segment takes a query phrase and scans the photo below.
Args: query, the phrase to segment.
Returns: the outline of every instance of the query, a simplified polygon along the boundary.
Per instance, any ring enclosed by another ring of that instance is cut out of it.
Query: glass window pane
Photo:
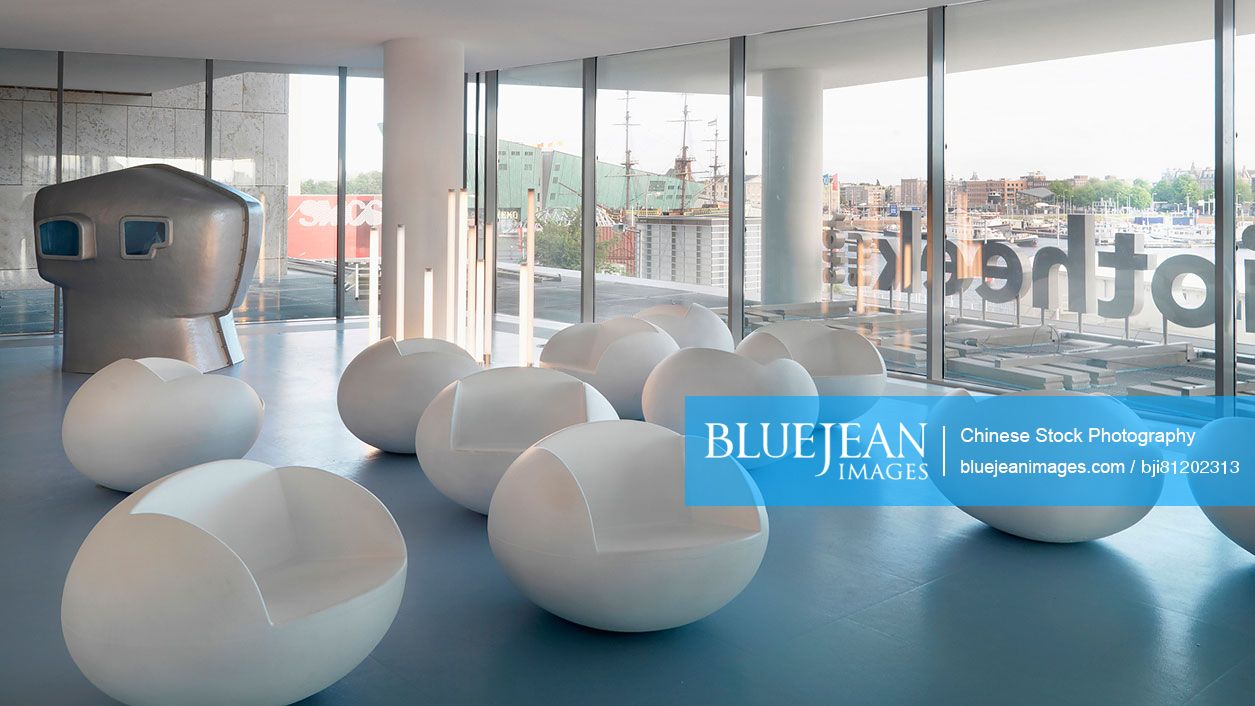
[[[1125,4],[1091,3],[1053,6],[1027,0],[990,0],[947,9],[946,146],[948,223],[946,235],[946,376],[1012,388],[1098,390],[1115,394],[1196,394],[1212,392],[1214,191],[1212,3],[1202,0],[1150,0],[1131,13]]]
[[[363,316],[369,313],[371,231],[382,227],[382,169],[383,151],[382,136],[384,83],[382,78],[350,75],[347,83],[346,156],[347,190],[346,195],[346,269],[345,316]],[[377,252],[374,261],[378,271],[379,256]]]
[[[200,60],[100,54],[66,53],[65,58],[63,177],[66,181],[144,164],[162,163],[200,174],[203,170],[204,142],[204,95],[205,62]]]
[[[41,223],[38,228],[40,253],[46,257],[71,258],[78,258],[81,253],[81,230],[78,224],[69,220],[54,220]]]
[[[926,13],[901,15],[762,35],[747,39],[745,333],[775,320],[823,319],[831,326],[859,331],[877,345],[888,368],[912,372],[924,371],[925,294],[919,268],[926,211],[926,138],[927,132]]]
[[[259,199],[266,212],[255,274],[243,305],[235,311],[238,321],[253,321],[332,317],[335,313],[336,209],[338,121],[338,77],[335,67],[315,75],[280,65],[214,61],[213,177]]]
[[[1234,311],[1236,318],[1235,326],[1237,393],[1242,394],[1255,394],[1255,196],[1255,77],[1250,68],[1255,65],[1255,0],[1236,0],[1235,86],[1235,126],[1237,135],[1235,141],[1236,243],[1235,280],[1236,286]]]
[[[598,60],[596,197],[597,202],[596,320],[634,314],[656,304],[697,302],[726,316],[728,263],[727,154],[729,44],[721,41],[606,57]]]
[[[576,61],[499,71],[498,112],[497,224],[495,241],[497,253],[496,314],[493,360],[505,365],[518,362],[519,266],[523,259],[529,192],[535,204],[534,301],[534,341],[539,347],[555,332],[580,319],[582,244],[581,229],[582,63]]]
[[[140,258],[151,257],[155,249],[164,246],[168,241],[168,223],[163,220],[151,220],[127,219],[122,222],[123,253],[125,257]]]
[[[0,49],[0,334],[51,332],[53,320],[53,287],[39,276],[36,264],[36,248],[40,245],[34,235],[33,210],[35,193],[42,187],[56,182],[56,52]]]

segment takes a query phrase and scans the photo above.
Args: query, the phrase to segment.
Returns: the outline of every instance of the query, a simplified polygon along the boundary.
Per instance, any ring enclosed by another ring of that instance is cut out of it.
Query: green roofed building
[[[506,140],[499,140],[497,146],[498,210],[520,214],[526,208],[527,190],[536,189],[539,197],[538,208],[579,210],[582,177],[580,156]],[[683,208],[690,209],[709,204],[712,200],[707,194],[705,184],[676,177],[634,169],[631,176],[631,202],[625,205],[625,193],[628,180],[623,166],[598,160],[596,171],[597,202],[608,209],[621,210],[626,206],[634,210],[667,211]],[[474,154],[474,135],[467,135],[469,154]]]

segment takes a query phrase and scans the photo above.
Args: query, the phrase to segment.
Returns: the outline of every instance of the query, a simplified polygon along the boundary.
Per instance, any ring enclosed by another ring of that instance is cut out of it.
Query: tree
[[[1135,185],[1130,192],[1130,200],[1133,208],[1140,209],[1148,209],[1152,207],[1154,200],[1151,193],[1145,186],[1137,185],[1135,181]]]
[[[1182,173],[1171,179],[1165,177],[1155,184],[1152,192],[1154,200],[1167,203],[1188,206],[1195,205],[1203,196],[1203,191],[1198,181],[1192,174]]]
[[[1152,190],[1153,200],[1168,203],[1176,203],[1178,197],[1174,189],[1173,182],[1165,176],[1156,183]]]
[[[360,173],[350,176],[347,181],[347,193],[352,194],[377,195],[382,193],[383,180],[381,171],[375,170]]]
[[[334,181],[318,180],[309,179],[301,181],[300,192],[303,194],[315,194],[319,195],[326,194],[335,194],[337,185]]]
[[[543,225],[536,234],[535,251],[535,261],[546,266],[572,270],[580,270],[582,257],[581,231],[573,224],[548,223]]]
[[[567,223],[548,222],[536,232],[535,261],[544,266],[580,271],[582,261],[582,231],[579,218]],[[595,272],[607,272],[609,253],[613,241],[597,242],[596,249]]]
[[[1074,189],[1070,182],[1060,180],[1049,182],[1048,189],[1055,195],[1056,201],[1061,202],[1067,200],[1071,200],[1074,196]]]
[[[348,177],[346,184],[346,194],[364,194],[369,195],[382,193],[382,173],[378,170],[373,171],[361,172]],[[318,195],[333,194],[337,193],[337,183],[333,180],[320,180],[309,179],[301,181],[301,193]]]
[[[1178,198],[1174,203],[1180,203],[1187,206],[1191,206],[1197,203],[1202,197],[1202,190],[1198,181],[1192,174],[1184,173],[1177,176],[1173,181],[1173,189]]]

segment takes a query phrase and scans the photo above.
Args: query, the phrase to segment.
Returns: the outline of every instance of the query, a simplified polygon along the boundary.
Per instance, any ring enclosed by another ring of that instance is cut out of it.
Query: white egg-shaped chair
[[[1250,503],[1250,498],[1255,496],[1255,481],[1249,475],[1255,467],[1255,454],[1251,453],[1250,440],[1255,437],[1255,420],[1248,417],[1227,417],[1211,421],[1199,431],[1189,450],[1190,459],[1196,461],[1238,461],[1239,472],[1235,474],[1190,474],[1189,483],[1201,510],[1221,533],[1250,553],[1255,554],[1255,504],[1212,505],[1213,498],[1223,498],[1230,503],[1237,499]]]
[[[410,454],[415,452],[415,430],[426,406],[449,384],[483,368],[461,347],[443,340],[418,338],[395,341],[391,338],[384,338],[365,349],[352,360],[341,376],[337,393],[337,404],[341,419],[350,432],[365,443],[388,452]]]
[[[957,506],[965,513],[997,530],[1026,539],[1052,543],[1070,543],[1090,541],[1113,535],[1134,525],[1153,508],[1163,484],[1162,479],[1146,481],[1130,476],[1130,501],[1128,505],[1112,506]],[[1137,429],[1139,423],[1136,416],[1115,399],[1109,399],[1110,405],[1105,420],[1122,418],[1126,428]],[[945,418],[945,423],[958,428],[966,423],[961,407],[946,406],[933,410]],[[1088,396],[1081,392],[1031,390],[1010,392],[1002,396],[1021,397],[1048,396]],[[959,391],[949,397],[961,401],[968,394]],[[987,404],[977,397],[975,405]]]
[[[559,370],[591,384],[608,399],[622,419],[638,419],[642,417],[641,394],[646,379],[658,363],[679,349],[674,339],[654,324],[634,317],[616,317],[603,322],[577,324],[563,329],[552,336],[542,350],[539,360],[540,367]]]
[[[857,332],[833,328],[820,321],[795,320],[772,323],[755,330],[737,346],[736,352],[761,362],[782,358],[790,358],[800,363],[812,376],[821,396],[878,396],[883,394],[887,383],[886,368],[881,354],[869,340]]]
[[[762,560],[768,537],[767,515],[761,506],[729,507],[689,507],[685,505],[684,438],[668,429],[642,422],[625,420],[585,423],[552,434],[525,451],[506,471],[493,497],[488,518],[490,546],[508,576],[525,595],[542,608],[573,622],[598,629],[633,632],[659,630],[685,625],[709,615],[736,597],[754,576]],[[730,460],[726,461],[756,499],[757,492],[744,470]]]
[[[261,432],[264,405],[254,390],[241,379],[221,375],[203,374],[195,367],[183,361],[163,358],[119,359],[93,374],[76,392],[67,406],[62,425],[62,444],[72,465],[88,478],[105,487],[130,492],[174,471],[215,460],[239,458],[249,451]]]
[[[718,315],[706,307],[696,303],[686,304],[664,304],[650,307],[634,315],[657,326],[672,337],[680,348],[709,348],[731,352],[735,346],[729,327]]]
[[[487,515],[494,490],[508,467],[525,449],[555,431],[583,422],[618,419],[614,409],[601,393],[587,383],[559,371],[539,368],[508,367],[488,370],[473,374],[448,386],[428,407],[418,425],[415,444],[420,465],[434,487],[447,497],[475,512]]]
[[[71,656],[85,676],[107,695],[132,706],[277,706],[298,701],[335,683],[365,659],[388,630],[398,609],[406,580],[406,545],[392,516],[376,497],[352,481],[319,469],[296,467],[274,468],[251,460],[219,461],[187,469],[145,486],[110,510],[85,539],[69,570],[62,599],[62,631]]]
[[[762,363],[735,353],[705,348],[688,348],[671,355],[656,367],[647,380],[643,391],[642,402],[645,420],[683,434],[685,419],[685,398],[692,396],[784,396],[813,397],[817,395],[815,383],[805,369],[794,360],[783,358]]]

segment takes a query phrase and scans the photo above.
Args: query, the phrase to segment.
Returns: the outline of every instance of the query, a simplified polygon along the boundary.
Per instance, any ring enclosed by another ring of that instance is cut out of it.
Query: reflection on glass
[[[729,44],[722,41],[607,57],[598,60],[597,123],[596,320],[634,314],[656,304],[697,302],[726,315],[728,266],[727,149]]]
[[[1212,394],[1214,191],[1212,4],[1203,0],[1152,0],[1131,15],[1115,5],[1092,3],[1062,10],[1026,0],[997,0],[947,9],[946,144],[947,184],[945,375],[1013,388],[1095,390],[1118,394]]]
[[[346,103],[346,230],[344,303],[346,316],[368,315],[371,292],[371,272],[377,272],[378,259],[373,269],[371,265],[371,233],[382,227],[382,168],[383,78],[350,75],[347,80]],[[302,204],[317,199],[315,194],[306,192],[302,181]],[[289,228],[300,227],[299,220],[294,226],[290,217]],[[378,303],[377,288],[374,295]]]
[[[910,14],[756,36],[747,40],[746,174],[745,333],[770,322],[788,319],[823,319],[831,326],[856,330],[875,342],[888,368],[922,373],[925,363],[925,304],[920,266],[926,210],[926,14]]]
[[[37,230],[38,234],[38,246],[41,254],[45,257],[78,259],[81,253],[82,245],[82,233],[78,224],[70,220],[49,220],[40,223]]]
[[[156,248],[164,247],[168,243],[169,221],[161,219],[125,218],[121,223],[122,247],[123,256],[128,258],[145,259],[151,257]]]
[[[501,364],[516,364],[522,350],[518,341],[520,279],[526,254],[526,227],[529,193],[533,195],[536,221],[534,266],[530,271],[533,295],[533,347],[542,345],[554,332],[580,320],[580,299],[582,252],[581,222],[582,62],[574,61],[499,72],[497,166],[497,217],[494,241],[497,251],[496,304],[493,360]]]
[[[1255,188],[1255,133],[1255,78],[1250,69],[1255,58],[1255,0],[1236,0],[1235,89],[1235,124],[1237,135],[1235,141],[1236,244],[1235,279],[1235,331],[1237,355],[1236,370],[1239,394],[1255,394],[1255,345],[1255,199],[1252,195]]]
[[[56,182],[56,112],[57,56],[55,52],[0,50],[0,334],[51,332],[53,323],[53,287],[38,276],[35,248],[41,245],[33,235],[33,209],[35,193],[39,188]],[[51,247],[58,252],[70,252],[68,241],[44,244],[45,252]],[[77,254],[77,238],[72,244]]]
[[[63,180],[67,181],[143,164],[162,163],[197,173],[203,173],[205,64],[203,60],[96,54],[66,53],[64,71]]]
[[[256,270],[243,305],[236,312],[237,320],[252,321],[328,317],[335,315],[335,299],[338,79],[333,69],[320,75],[288,72],[284,66],[216,61],[212,126],[212,177],[260,199],[266,213]],[[365,184],[350,184],[350,191],[377,193],[378,174],[364,178]]]

